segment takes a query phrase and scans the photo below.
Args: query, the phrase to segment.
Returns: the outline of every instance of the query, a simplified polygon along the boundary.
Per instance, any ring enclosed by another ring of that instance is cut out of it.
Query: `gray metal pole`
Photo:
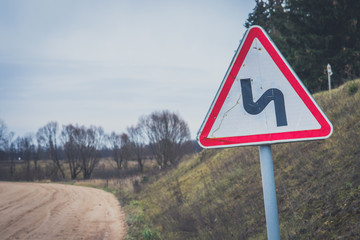
[[[271,145],[263,145],[259,147],[260,159],[263,190],[265,210],[267,229],[268,240],[280,240],[280,234],[278,213],[276,195],[275,180],[274,175],[272,154]]]
[[[328,81],[328,88],[330,92],[331,90],[331,77],[332,73],[331,66],[328,62],[327,67]]]

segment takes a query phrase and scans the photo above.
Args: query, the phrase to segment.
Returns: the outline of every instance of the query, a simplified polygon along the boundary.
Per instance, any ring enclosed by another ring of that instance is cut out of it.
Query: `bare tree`
[[[41,145],[42,146],[48,150],[49,156],[50,158],[53,162],[56,168],[60,173],[63,179],[65,178],[65,174],[63,169],[62,168],[60,160],[58,156],[58,148],[57,144],[58,136],[58,126],[57,122],[49,122],[48,124],[43,127],[39,129],[36,135],[38,141]]]
[[[7,138],[7,131],[8,133],[7,127],[4,122],[4,121],[0,119],[0,160],[5,160],[6,158],[6,146],[8,145]]]
[[[82,169],[82,165],[80,153],[80,144],[82,135],[80,134],[82,130],[78,127],[71,124],[70,124],[66,126],[63,126],[61,133],[61,138],[63,145],[64,151],[66,158],[70,171],[71,178],[72,180],[76,179],[79,174],[81,173]]]
[[[99,153],[100,149],[104,146],[104,141],[105,135],[103,129],[100,127],[91,126],[87,129],[85,126],[71,125],[63,126],[61,134],[61,139],[63,144],[64,150],[72,179],[76,179],[78,175],[82,172],[84,179],[89,179],[91,176],[94,169],[99,161]]]
[[[40,139],[37,136],[36,139],[36,143],[37,141],[36,150],[34,150],[34,154],[33,158],[34,164],[34,178],[37,179],[39,178],[39,173],[38,162],[41,158],[43,154],[43,149],[41,145]]]
[[[29,181],[31,180],[30,167],[30,162],[32,158],[32,155],[34,150],[33,139],[32,134],[31,136],[30,134],[21,139],[23,140],[21,142],[23,148],[24,154],[24,159],[26,163],[26,180]]]
[[[118,169],[120,170],[122,167],[122,162],[120,157],[121,145],[121,135],[117,134],[114,132],[113,132],[108,136],[108,140],[112,148],[113,154],[113,159],[116,163]]]
[[[9,156],[9,150],[12,139],[14,137],[14,133],[13,132],[9,132],[7,127],[4,121],[0,119],[0,160],[8,160]]]
[[[10,173],[11,179],[13,179],[15,171],[15,168],[14,161],[16,158],[16,156],[17,154],[15,141],[13,141],[12,143],[11,141],[10,148],[10,153],[9,151],[10,157]]]
[[[80,154],[82,162],[82,170],[84,179],[89,179],[94,169],[99,161],[99,156],[98,152],[104,144],[104,139],[105,135],[103,129],[100,127],[91,126],[87,130],[84,126],[80,128]]]
[[[19,161],[20,160],[24,158],[24,156],[23,143],[22,145],[23,139],[21,137],[17,137],[14,142],[15,147],[16,151],[16,157]]]
[[[150,147],[159,166],[161,168],[165,167],[170,164],[176,164],[183,154],[182,148],[183,148],[185,142],[190,139],[190,135],[188,126],[186,122],[180,118],[177,114],[169,112],[168,109],[160,112],[154,112],[147,116],[140,118],[139,123],[147,137],[149,142]]]
[[[117,164],[117,168],[120,170],[124,168],[126,169],[127,168],[127,164],[130,157],[130,144],[128,135],[124,133],[120,135],[121,134],[115,134],[117,133],[113,132],[108,136],[108,141],[110,144],[112,148],[113,152],[113,159],[116,163]]]
[[[120,160],[124,169],[127,169],[128,163],[131,157],[131,149],[129,137],[126,133],[123,133],[120,135],[121,139],[120,157]]]
[[[144,166],[145,159],[144,152],[145,144],[145,140],[142,129],[140,125],[136,125],[138,126],[132,126],[128,128],[127,129],[128,134],[130,143],[130,148],[132,153],[134,154],[139,167],[139,169],[142,173]]]
[[[19,160],[24,160],[26,165],[25,179],[28,181],[32,180],[31,179],[30,162],[33,156],[34,151],[35,147],[33,143],[33,139],[32,135],[29,134],[24,137],[17,137],[15,141],[16,150],[17,150],[16,154],[17,154]],[[13,171],[13,170],[14,169],[10,170]]]
[[[14,173],[14,164],[13,151],[15,150],[15,146],[12,140],[15,134],[13,132],[9,132],[7,127],[4,121],[0,119],[0,160],[10,160],[10,174],[11,178],[13,177]]]

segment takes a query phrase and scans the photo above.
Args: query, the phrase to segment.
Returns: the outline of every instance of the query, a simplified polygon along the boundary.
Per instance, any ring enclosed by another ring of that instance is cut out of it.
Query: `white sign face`
[[[277,133],[287,131],[295,131],[313,129],[320,129],[321,126],[281,72],[257,38],[255,38],[252,44],[240,70],[217,117],[210,131],[209,137],[214,138],[249,135],[256,134]],[[253,97],[253,102],[256,102],[267,90],[272,88],[279,89],[283,94],[285,106],[285,112],[287,120],[287,125],[279,127],[276,123],[276,117],[274,101],[270,101],[263,111],[255,115],[249,114],[243,107],[243,100],[241,86],[241,79],[247,79],[250,78],[251,86]]]
[[[237,52],[199,133],[198,138],[200,144],[204,147],[221,147],[295,141],[326,138],[332,134],[331,124],[288,64],[271,41],[262,28],[255,26],[248,30]]]
[[[333,73],[331,67],[331,65],[329,64],[327,64],[327,71],[329,75],[332,75]]]

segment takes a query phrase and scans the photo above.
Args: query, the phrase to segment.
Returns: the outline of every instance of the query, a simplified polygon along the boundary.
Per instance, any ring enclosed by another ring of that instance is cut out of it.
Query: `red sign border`
[[[322,139],[327,138],[332,134],[333,128],[331,123],[314,100],[280,52],[273,43],[270,38],[260,26],[252,26],[248,30],[237,51],[228,70],[204,122],[198,134],[198,142],[202,147],[207,148],[225,147],[251,145],[259,145],[272,143]],[[254,37],[258,39],[269,54],[272,59],[299,96],[320,125],[320,129],[310,130],[305,130],[288,132],[272,133],[252,135],[214,138],[208,138],[209,133],[222,107],[235,79],[252,44]]]

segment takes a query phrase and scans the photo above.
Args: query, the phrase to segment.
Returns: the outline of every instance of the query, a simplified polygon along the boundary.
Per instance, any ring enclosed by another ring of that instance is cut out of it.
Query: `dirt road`
[[[69,185],[53,184],[27,183],[16,183],[0,182],[0,239],[27,239],[31,240],[66,239],[103,239],[112,240],[125,238],[126,232],[125,216],[121,211],[118,201],[112,194],[96,189]]]

